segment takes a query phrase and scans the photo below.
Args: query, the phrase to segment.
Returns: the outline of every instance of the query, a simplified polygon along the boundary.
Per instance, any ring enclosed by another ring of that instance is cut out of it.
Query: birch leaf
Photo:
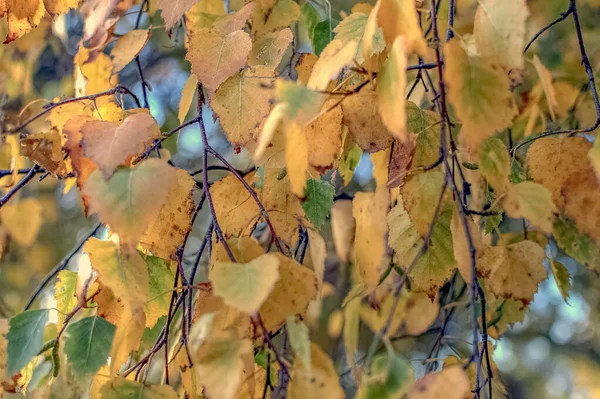
[[[157,0],[157,8],[162,11],[162,17],[165,22],[165,30],[169,30],[177,23],[184,13],[194,6],[199,0],[175,0],[174,2],[171,0]]]
[[[177,181],[175,169],[165,162],[158,159],[149,159],[130,169],[122,168],[116,171],[107,183],[100,171],[95,171],[88,179],[84,187],[83,194],[89,198],[89,213],[97,213],[102,221],[109,224],[120,236],[123,242],[136,243],[149,225],[167,198],[170,187]]]
[[[112,74],[117,74],[137,56],[138,56],[145,46],[150,38],[152,33],[152,29],[136,29],[128,32],[117,40],[117,42],[111,51],[112,65]]]
[[[195,74],[191,73],[186,82],[182,90],[179,105],[178,114],[178,118],[181,125],[183,123],[189,111],[192,101],[197,89],[198,78]]]
[[[306,185],[306,176],[308,169],[308,148],[305,134],[297,123],[292,122],[287,126],[286,139],[286,150],[285,152],[287,175],[290,181],[291,189],[293,193],[300,197],[304,196]]]
[[[273,94],[272,90],[268,88],[272,81],[267,77],[273,74],[267,67],[257,67],[245,70],[228,79],[222,84],[211,99],[211,105],[217,115],[230,143],[235,146],[243,146],[253,139],[255,132],[263,120],[269,114],[270,106],[270,100]]]
[[[406,70],[407,62],[405,42],[404,37],[397,37],[393,43],[389,57],[384,64],[382,69],[377,79],[377,94],[379,110],[382,120],[390,132],[397,138],[404,142],[408,140],[406,125],[405,100],[406,78]]]
[[[389,44],[393,43],[398,36],[404,37],[406,41],[406,49],[407,53],[417,52],[422,56],[426,55],[428,51],[427,45],[422,32],[419,26],[415,2],[411,0],[379,0],[380,7],[377,13],[378,22],[381,27],[385,41]],[[402,20],[402,23],[397,22]]]
[[[292,378],[289,384],[288,390],[288,394],[291,399],[297,399],[309,397],[319,398],[324,397],[335,399],[341,399],[345,397],[344,392],[340,386],[338,380],[338,376],[334,368],[331,360],[316,344],[312,344],[310,352],[311,363],[310,367],[305,366],[303,362],[296,362],[292,374]]]
[[[385,236],[387,231],[386,216],[388,212],[389,204],[389,191],[383,187],[379,187],[375,193],[357,193],[353,201],[353,214],[356,224],[354,258],[364,284],[370,290],[374,290],[378,284],[382,264],[386,261],[385,256],[386,247]]]
[[[251,50],[252,44],[250,37],[246,32],[240,30],[224,35],[219,32],[209,29],[200,29],[194,33],[189,42],[189,49],[185,58],[192,64],[192,71],[198,78],[201,83],[209,90],[213,92],[226,80],[240,70],[246,63],[247,57]]]
[[[542,264],[545,257],[544,251],[536,242],[526,240],[518,243],[504,246],[487,247],[477,259],[477,270],[486,280],[486,285],[494,295],[518,300],[526,304],[532,301],[534,295],[538,288],[538,284],[546,278],[547,274]]]
[[[265,301],[273,289],[274,285],[279,280],[279,260],[274,254],[266,254],[258,257],[247,263],[216,262],[210,272],[210,276],[215,294],[223,298],[226,304],[248,313],[255,313]]]
[[[66,332],[70,335],[65,340],[64,348],[72,371],[77,377],[83,377],[95,374],[102,366],[106,364],[113,339],[115,331],[115,326],[98,316],[90,316],[69,324]]]
[[[140,112],[127,117],[121,125],[112,122],[102,121],[88,121],[82,126],[81,130],[85,155],[92,159],[102,172],[106,181],[110,178],[117,167],[133,155],[143,151],[145,145],[160,135],[160,129],[154,118],[148,112]]]
[[[459,40],[452,40],[444,45],[446,72],[445,76],[448,87],[448,93],[449,99],[462,123],[461,135],[469,147],[475,149],[488,137],[509,127],[517,113],[517,109],[510,90],[509,78],[505,71],[481,56],[473,55],[462,48]]]
[[[559,207],[564,206],[564,199],[561,193],[561,189],[566,180],[575,172],[587,168],[589,164],[586,155],[592,146],[590,142],[584,138],[580,137],[570,137],[561,139],[552,137],[547,137],[534,141],[527,151],[527,166],[529,174],[534,181],[543,185],[551,192],[553,202]],[[550,158],[553,162],[547,162]]]
[[[479,2],[474,21],[474,36],[481,55],[495,60],[507,70],[523,69],[523,52],[525,44],[526,27],[525,22],[529,15],[526,0],[484,0]]]
[[[116,296],[129,303],[135,305],[141,305],[148,299],[149,293],[149,279],[147,267],[143,260],[138,253],[134,252],[129,254],[119,250],[115,244],[110,241],[104,241],[94,238],[90,238],[84,246],[84,252],[89,254],[92,266],[98,273],[100,281],[106,286],[110,288]]]
[[[557,210],[552,200],[550,191],[540,184],[529,181],[525,181],[511,186],[507,194],[502,200],[502,206],[510,217],[517,218],[527,218],[534,226],[538,227],[544,232],[550,234],[552,230],[552,225],[554,214]]]

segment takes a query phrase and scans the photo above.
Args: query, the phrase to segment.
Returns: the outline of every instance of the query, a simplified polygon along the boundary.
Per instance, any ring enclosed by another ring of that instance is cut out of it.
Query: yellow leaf
[[[14,40],[19,38],[29,32],[41,22],[46,10],[44,6],[44,2],[40,0],[25,1],[21,0],[4,0],[0,6],[0,16],[7,15],[8,30],[6,40],[3,42],[6,44]]]
[[[237,236],[246,234],[255,222],[259,220],[260,214],[259,208],[248,192],[235,176],[229,176],[211,185],[211,190],[215,206],[215,210],[225,237]],[[282,169],[274,168],[268,168],[265,172],[264,185],[257,193],[264,206],[268,210],[270,219],[279,238],[289,243],[297,232],[298,228],[298,220],[304,219],[304,212],[299,200],[292,192],[287,179],[279,177]],[[254,172],[246,176],[245,180],[250,184],[257,178]]]
[[[426,235],[433,221],[436,207],[441,195],[445,178],[443,173],[435,170],[414,175],[405,180],[405,184],[401,190],[402,196],[404,200],[404,204],[416,229],[423,238]]]
[[[421,56],[426,56],[428,51],[427,44],[419,26],[418,15],[415,6],[415,1],[411,0],[378,0],[380,6],[378,12],[376,5],[373,12],[377,14],[379,26],[381,26],[385,40],[389,44],[394,43],[396,37],[401,36],[405,38],[406,42],[406,53],[418,52]]]
[[[116,168],[134,155],[143,151],[144,147],[154,139],[160,136],[160,129],[156,121],[145,109],[143,112],[134,113],[126,118],[120,126],[114,122],[98,121],[88,121],[80,128],[83,138],[84,154],[93,160],[107,180],[111,177]]]
[[[507,191],[510,184],[509,177],[511,169],[510,160],[510,156],[503,142],[497,138],[493,137],[488,137],[483,143],[479,149],[479,168],[481,173],[497,193],[503,193]]]
[[[354,259],[363,281],[368,290],[373,290],[377,287],[382,269],[382,265],[387,263],[386,254],[386,243],[385,238],[387,231],[386,217],[389,207],[389,191],[384,187],[379,187],[375,193],[357,193],[353,201],[353,214],[356,224]]]
[[[171,258],[175,258],[177,249],[182,245],[185,237],[191,229],[191,215],[194,209],[193,192],[195,185],[193,178],[185,171],[177,168],[176,173],[176,182],[171,187],[167,194],[167,198],[154,219],[147,228],[140,241],[140,245],[151,252],[155,256],[166,259]]]
[[[380,116],[378,110],[376,93],[371,88],[367,86],[358,93],[348,97],[341,104],[343,112],[343,122],[348,128],[353,141],[357,144],[364,150],[371,153],[379,151],[390,146],[393,140],[393,136],[389,133]]]
[[[36,239],[39,230],[42,224],[42,207],[40,203],[36,198],[29,197],[15,202],[11,202],[3,206],[0,211],[0,217],[3,227],[8,230],[11,237],[22,247],[28,247],[32,246]]]
[[[57,129],[53,128],[47,132],[31,134],[26,136],[21,139],[21,155],[28,157],[31,160],[56,176],[63,177],[67,175],[69,171],[64,159],[64,155],[62,151],[61,135]]]
[[[371,161],[373,165],[373,178],[375,179],[377,187],[382,186],[386,186],[388,182],[388,175],[390,155],[390,148],[370,154]]]
[[[298,82],[299,82],[305,85],[307,84],[315,64],[318,60],[318,56],[312,53],[301,53],[299,57],[296,65],[296,69],[298,77]]]
[[[523,52],[525,44],[526,20],[529,15],[526,0],[483,0],[478,2],[478,7],[475,15],[474,26],[474,34],[478,49],[482,56],[493,59],[508,70],[523,69]]]
[[[288,27],[279,31],[266,34],[257,40],[253,42],[252,49],[248,58],[248,64],[251,66],[262,66],[270,69],[273,73],[279,65],[286,51],[293,39],[293,33]]]
[[[403,37],[399,36],[394,40],[389,57],[384,64],[382,69],[377,78],[377,94],[379,110],[382,119],[387,128],[394,136],[403,141],[408,141],[406,126],[405,93],[407,79],[406,74],[407,59],[405,41]]]
[[[187,80],[182,90],[179,105],[178,118],[181,125],[184,121],[187,115],[197,88],[197,84],[198,80],[195,74],[191,73]]]
[[[309,228],[307,229],[310,247],[310,254],[313,268],[317,281],[317,295],[321,297],[321,290],[323,286],[324,279],[325,263],[327,255],[327,251],[325,241],[321,235],[315,230]]]
[[[83,249],[90,257],[92,267],[98,272],[99,278],[103,285],[111,289],[114,294],[130,305],[125,308],[140,306],[148,300],[149,292],[149,280],[147,266],[143,260],[137,252],[127,253],[120,251],[115,244],[110,241],[104,241],[94,238],[90,238],[85,244]]]
[[[223,298],[226,304],[248,313],[255,313],[265,301],[279,278],[279,259],[273,254],[264,254],[247,263],[216,262],[210,272],[209,277],[213,285],[214,294]]]
[[[325,47],[315,65],[307,85],[309,89],[316,90],[325,90],[331,80],[336,79],[345,67],[353,64],[353,60],[358,47],[358,42],[352,41],[345,43],[339,40],[334,40]]]
[[[75,66],[75,80],[82,83],[78,88],[76,84],[76,96],[99,93],[108,90],[118,83],[118,75],[112,75],[112,62],[109,56],[103,53],[97,54],[93,61],[90,61],[90,56],[88,50],[81,44],[78,53],[74,58]],[[103,96],[96,99],[97,107],[115,101],[111,96]]]
[[[558,102],[556,93],[554,87],[552,83],[552,76],[549,70],[542,64],[537,55],[534,55],[533,64],[537,72],[540,79],[540,82],[545,94],[546,100],[551,117],[552,120],[556,120],[556,114],[555,110],[558,106]]]
[[[192,72],[197,76],[199,80],[209,91],[214,92],[222,83],[241,69],[246,64],[246,60],[252,46],[250,36],[245,32],[240,30],[224,35],[219,32],[209,29],[200,29],[191,36],[187,53],[186,58],[191,64]]]
[[[286,161],[287,175],[289,179],[292,192],[299,197],[304,197],[304,190],[306,185],[308,165],[308,150],[306,138],[300,126],[296,122],[292,122],[287,126],[286,139]]]
[[[562,193],[565,200],[564,205],[565,215],[573,219],[580,231],[588,235],[600,246],[600,231],[597,226],[600,226],[600,195],[600,184],[597,177],[592,169],[588,168],[572,174],[562,187]]]
[[[322,114],[310,124],[303,127],[303,131],[306,139],[308,150],[308,160],[310,165],[319,169],[327,169],[332,167],[339,156],[342,149],[342,110],[339,105],[330,110],[331,106],[338,100],[332,99],[327,101],[323,104],[322,111],[329,111]]]
[[[274,331],[285,323],[286,318],[291,315],[304,314],[310,301],[316,297],[317,293],[315,277],[313,271],[291,259],[286,257],[280,253],[273,253],[279,260],[279,273],[280,277],[264,304],[260,308],[259,312],[263,319],[266,328],[270,331]]]
[[[551,234],[552,230],[552,223],[554,218],[554,214],[557,210],[552,200],[550,191],[540,184],[529,181],[525,181],[510,186],[506,196],[502,198],[502,205],[508,215],[513,218],[527,218],[533,226],[537,227],[547,234]]]
[[[9,319],[0,319],[0,382],[5,380],[6,376],[7,354],[7,349],[8,341],[6,337],[8,333],[9,329]]]
[[[252,354],[252,345],[251,341],[247,339],[239,340],[225,334],[219,337],[214,337],[203,343],[196,355],[195,366],[199,381],[204,387],[204,392],[207,397],[211,397],[227,399],[234,398],[242,381],[242,373],[244,366],[243,357]]]
[[[66,270],[62,270],[58,274],[54,292],[55,292],[55,297],[57,304],[56,306],[58,311],[58,321],[57,326],[61,329],[66,315],[70,313],[78,304],[78,300],[76,296],[77,274],[78,273]]]
[[[235,146],[243,146],[253,139],[254,135],[262,121],[269,114],[270,106],[270,100],[273,94],[273,90],[269,88],[272,82],[272,71],[266,67],[254,67],[243,71],[226,80],[211,98],[211,106],[218,117],[230,143]]]
[[[461,136],[469,147],[474,150],[478,148],[482,141],[496,132],[501,131],[510,126],[512,120],[517,114],[517,109],[510,88],[509,78],[504,70],[483,57],[471,54],[462,48],[459,40],[453,40],[445,44],[444,48],[446,72],[445,77],[448,88],[449,99],[462,123]]]
[[[115,45],[111,51],[112,65],[112,74],[115,74],[119,72],[135,58],[142,50],[150,38],[152,33],[151,29],[135,29],[126,33],[125,35],[118,39]]]
[[[457,210],[455,210],[452,217],[450,226],[451,228],[454,256],[456,260],[458,268],[465,282],[470,282],[472,274],[471,258],[471,254],[466,232]],[[481,233],[479,226],[475,224],[470,216],[466,216],[467,223],[473,246],[477,255],[482,250]]]
[[[353,246],[355,231],[355,221],[352,212],[352,201],[348,200],[338,200],[340,201],[335,201],[331,211],[331,219],[333,234],[333,239],[337,256],[343,262],[347,262]]]
[[[125,306],[123,315],[120,321],[117,325],[110,354],[111,358],[111,362],[110,369],[113,376],[117,374],[121,367],[127,360],[131,352],[139,348],[146,324],[144,310],[140,307],[134,307],[130,304]]]
[[[531,178],[536,182],[540,183],[550,190],[553,202],[559,207],[564,206],[564,199],[561,193],[561,187],[573,173],[588,168],[589,162],[586,156],[592,145],[589,141],[582,137],[570,137],[561,139],[550,137],[534,141],[527,151],[527,165]],[[547,161],[552,159],[552,163]]]
[[[415,383],[408,395],[408,399],[437,399],[441,398],[448,399],[465,399],[470,393],[470,383],[467,375],[460,365],[455,366],[446,367],[440,371],[427,374],[420,380]]]
[[[254,33],[257,38],[265,34],[289,26],[294,22],[297,21],[300,15],[300,6],[292,0],[273,0],[272,5],[270,4],[266,7],[256,7],[252,20]]]
[[[505,246],[486,247],[478,257],[477,264],[477,269],[486,282],[486,286],[494,295],[519,300],[525,304],[531,302],[540,282],[546,278],[547,274],[542,263],[545,257],[544,249],[538,244],[532,241],[527,240]]]
[[[307,367],[301,362],[295,362],[291,380],[288,387],[288,394],[290,399],[318,398],[339,399],[345,398],[344,392],[340,386],[338,380],[338,376],[334,368],[332,360],[315,344],[312,344],[310,354],[311,362],[311,366]]]
[[[437,318],[440,308],[437,300],[432,301],[426,293],[410,293],[403,291],[391,320],[391,323],[387,331],[387,336],[404,335],[419,335],[426,331]],[[382,302],[377,311],[367,304],[363,304],[360,311],[361,318],[370,328],[373,332],[377,333],[385,326],[391,311],[395,296],[390,293]]]

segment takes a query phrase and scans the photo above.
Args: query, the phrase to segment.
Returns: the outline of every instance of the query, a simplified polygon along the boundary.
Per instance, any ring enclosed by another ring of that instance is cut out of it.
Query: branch
[[[65,269],[71,259],[84,245],[87,240],[94,235],[97,231],[102,225],[99,221],[93,228],[89,231],[85,235],[76,245],[44,278],[37,287],[27,303],[23,311],[27,311],[31,306],[34,301],[51,279],[55,277],[60,271]]]
[[[135,58],[138,72],[141,82],[143,96],[144,102],[144,107],[149,110],[150,108],[148,100],[147,89],[150,89],[150,86],[144,77],[143,72],[140,61],[139,54]],[[135,29],[139,29],[139,26],[141,22],[141,18],[144,11],[144,7],[149,8],[149,0],[143,0],[140,6],[135,25]]]
[[[41,168],[39,165],[34,165],[29,171],[25,177],[21,180],[5,195],[0,199],[0,208],[4,206],[10,199],[30,181],[32,180],[35,175],[39,172]]]
[[[133,98],[139,108],[141,108],[138,98],[126,87],[122,85],[118,85],[113,88],[106,91],[90,95],[72,98],[56,102],[50,102],[44,106],[44,109],[37,114],[28,119],[20,125],[6,131],[6,134],[13,134],[19,132],[35,120],[48,113],[55,108],[71,103],[81,101],[88,100],[95,101],[97,98],[117,94],[128,94]]]

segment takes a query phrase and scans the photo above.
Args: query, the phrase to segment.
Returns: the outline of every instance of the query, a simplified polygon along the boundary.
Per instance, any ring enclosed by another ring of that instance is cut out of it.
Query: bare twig
[[[52,278],[54,278],[60,271],[65,269],[71,259],[84,245],[89,238],[93,236],[102,225],[100,222],[99,222],[94,225],[91,230],[87,232],[77,244],[43,279],[35,290],[25,306],[24,311],[28,310],[37,297]]]

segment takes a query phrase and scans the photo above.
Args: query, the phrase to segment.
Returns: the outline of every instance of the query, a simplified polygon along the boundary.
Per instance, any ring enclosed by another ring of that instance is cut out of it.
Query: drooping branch
[[[41,168],[39,165],[34,165],[29,171],[26,176],[22,179],[5,195],[0,199],[0,208],[4,206],[11,198],[29,182],[33,179],[35,175],[39,172]]]

